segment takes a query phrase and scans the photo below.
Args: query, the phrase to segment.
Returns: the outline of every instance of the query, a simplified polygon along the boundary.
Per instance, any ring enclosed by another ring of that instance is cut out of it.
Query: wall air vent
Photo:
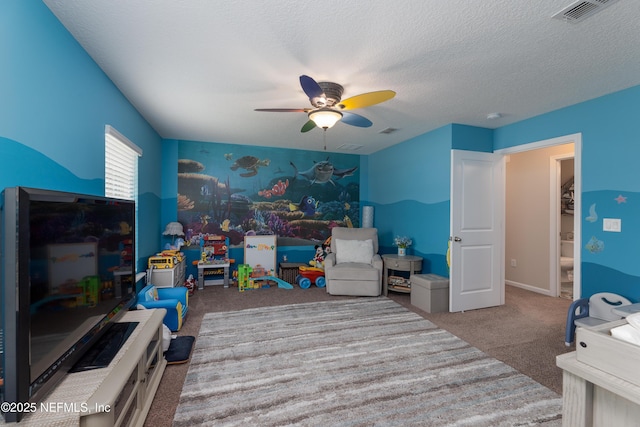
[[[552,16],[552,18],[561,20],[572,23],[578,23],[593,15],[619,0],[592,0],[584,1],[580,0],[571,4]]]

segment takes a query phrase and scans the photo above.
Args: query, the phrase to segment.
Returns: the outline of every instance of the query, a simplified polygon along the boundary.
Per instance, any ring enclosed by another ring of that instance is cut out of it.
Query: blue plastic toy
[[[293,289],[293,286],[283,280],[273,276],[261,276],[263,277],[252,278],[252,280],[257,281],[261,280],[268,281],[273,281],[277,283],[278,287],[278,288],[289,289]]]
[[[300,288],[304,289],[308,289],[311,285],[311,280],[308,278],[299,275],[296,277],[296,281],[300,287]]]

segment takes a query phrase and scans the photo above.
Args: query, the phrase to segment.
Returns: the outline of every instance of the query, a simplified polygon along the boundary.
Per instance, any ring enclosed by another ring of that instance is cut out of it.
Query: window
[[[142,150],[108,124],[105,129],[105,196],[110,197],[137,201],[138,167],[138,157],[142,155]]]
[[[142,150],[112,127],[108,125],[105,128],[105,196],[107,197],[131,200],[135,201],[135,244],[134,253],[138,254],[138,202],[137,198],[138,194],[138,157],[142,156]],[[134,260],[134,269],[137,261],[138,260]]]

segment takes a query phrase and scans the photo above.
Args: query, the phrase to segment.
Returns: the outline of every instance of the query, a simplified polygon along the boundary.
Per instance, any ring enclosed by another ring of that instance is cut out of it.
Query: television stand
[[[104,368],[108,366],[124,344],[138,324],[138,322],[117,322],[112,324],[109,328],[100,338],[74,365],[69,372],[74,373],[88,370]]]
[[[45,400],[38,404],[35,412],[26,414],[17,426],[48,426],[52,425],[105,427],[128,426],[142,426],[148,412],[167,363],[162,350],[164,309],[128,311],[119,322],[139,322],[128,338],[106,368],[70,373],[48,394]]]

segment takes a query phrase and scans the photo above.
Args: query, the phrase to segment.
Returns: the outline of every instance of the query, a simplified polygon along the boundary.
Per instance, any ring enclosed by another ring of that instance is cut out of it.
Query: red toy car
[[[326,281],[324,275],[324,270],[316,267],[312,267],[301,266],[299,269],[299,274],[296,278],[296,283],[303,289],[308,289],[313,282],[317,287],[322,288],[326,286]]]

